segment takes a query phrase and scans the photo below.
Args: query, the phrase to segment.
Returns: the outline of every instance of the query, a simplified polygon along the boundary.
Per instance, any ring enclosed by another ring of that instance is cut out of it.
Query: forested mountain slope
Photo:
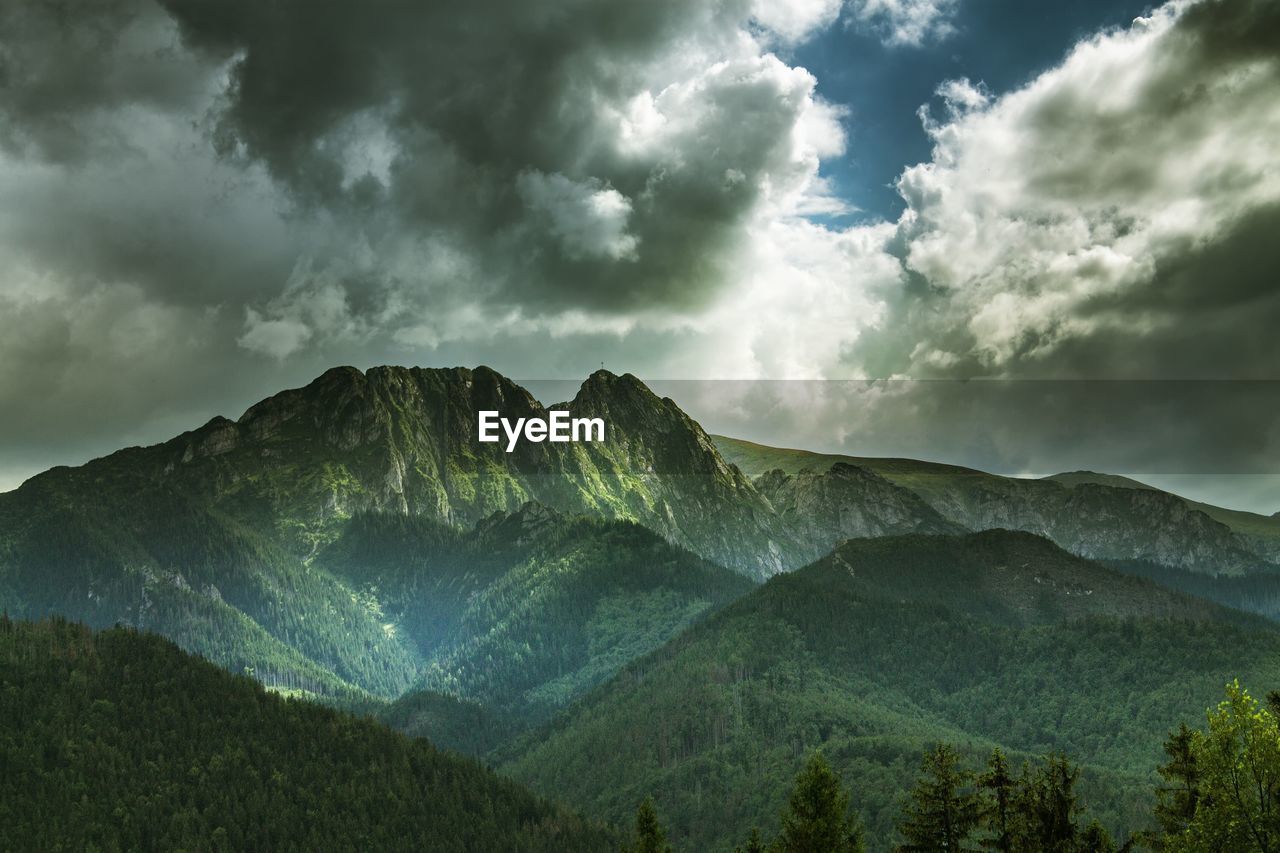
[[[627,662],[663,644],[701,616],[743,595],[755,585],[741,575],[707,562],[635,523],[566,516],[532,502],[512,514],[496,513],[465,534],[420,518],[379,515],[358,515],[315,562],[351,584],[418,649],[427,662],[418,686],[476,701],[494,712],[519,720],[540,719],[605,679]]]
[[[184,505],[177,499],[168,509],[132,502],[113,518],[97,516],[96,504],[80,510],[49,536],[57,542],[91,524],[95,538],[53,555],[60,573],[50,577],[37,553],[15,547],[14,593],[4,605],[16,617],[54,612],[104,626],[119,622],[160,631],[234,671],[250,672],[269,685],[343,697],[365,691],[390,698],[423,687],[483,702],[494,712],[521,721],[542,717],[601,681],[630,660],[661,645],[701,615],[747,592],[754,584],[743,576],[705,561],[635,523],[566,516],[533,502],[512,513],[496,512],[468,531],[423,516],[362,512],[343,523],[335,538],[305,564],[272,546],[261,533],[221,518],[216,510],[189,516],[171,510]]]
[[[616,849],[611,833],[545,801],[474,763],[393,732],[381,725],[309,703],[277,697],[248,678],[233,676],[155,636],[118,628],[99,633],[62,621],[26,623],[0,619],[0,736],[6,767],[0,779],[0,837],[32,850],[148,849],[421,850],[602,851]]]
[[[392,696],[407,687],[418,667],[415,651],[387,636],[378,620],[332,575],[312,568],[256,528],[228,516],[176,488],[121,467],[104,465],[54,471],[29,481],[18,491],[0,496],[0,580],[6,596],[0,606],[14,617],[38,617],[51,612],[101,628],[120,622],[161,633],[237,672],[250,670],[269,685],[328,693],[346,693],[355,687]]]
[[[1085,764],[1089,807],[1120,834],[1149,822],[1152,778],[1166,732],[1181,720],[1196,719],[1233,676],[1261,685],[1280,684],[1280,633],[1272,624],[1110,571],[1029,534],[992,530],[977,534],[850,541],[810,567],[776,578],[628,668],[549,725],[500,753],[504,770],[538,790],[556,792],[591,813],[621,819],[646,793],[653,793],[679,842],[694,849],[726,850],[739,840],[720,828],[759,825],[773,832],[788,784],[809,752],[820,747],[849,783],[873,841],[883,850],[921,752],[937,739],[962,745],[977,762],[996,744],[1020,758],[1063,748]]]

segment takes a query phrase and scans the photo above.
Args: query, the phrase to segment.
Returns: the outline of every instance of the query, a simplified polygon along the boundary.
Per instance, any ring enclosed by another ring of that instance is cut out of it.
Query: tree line
[[[0,615],[0,809],[0,838],[20,840],[27,849],[421,849],[616,850],[616,830],[586,821],[467,760],[335,710],[275,696],[257,683],[186,655],[167,640],[122,628],[99,632],[58,619],[23,624]],[[1049,851],[1059,853],[1117,851],[1280,853],[1280,692],[1259,701],[1235,681],[1200,729],[1181,724],[1167,737],[1149,827],[1115,839],[1087,811],[1077,790],[1081,769],[1059,752],[1015,769],[1004,752],[993,751],[980,766],[970,766],[957,748],[941,742],[924,753],[916,780],[903,795],[894,836],[868,839],[854,807],[858,802],[820,752],[811,756],[794,783],[776,832],[768,837],[756,828],[739,836],[739,851],[846,852],[893,846],[902,851]],[[641,802],[626,850],[660,853],[671,849],[654,802]]]
[[[1280,691],[1272,691],[1261,703],[1236,681],[1227,686],[1225,699],[1207,714],[1207,726],[1195,730],[1184,723],[1164,741],[1165,762],[1159,766],[1152,826],[1118,841],[1088,813],[1077,790],[1081,769],[1062,753],[1050,753],[1037,764],[1025,763],[1015,772],[1002,749],[993,750],[982,768],[969,768],[955,746],[941,742],[924,752],[915,785],[905,794],[892,848],[896,853],[958,853],[962,851],[994,851],[998,853],[1124,853],[1142,849],[1161,853],[1277,853],[1280,849]],[[866,853],[865,831],[851,808],[852,797],[820,751],[814,753],[796,778],[776,836],[768,840],[754,827],[735,853]],[[651,797],[638,807],[632,836],[622,853],[673,853]]]

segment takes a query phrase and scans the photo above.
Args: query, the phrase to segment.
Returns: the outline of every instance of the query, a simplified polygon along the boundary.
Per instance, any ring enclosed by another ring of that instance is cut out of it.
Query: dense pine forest
[[[29,623],[0,619],[0,751],[5,760],[0,780],[0,839],[23,850],[458,850],[566,851],[610,849],[610,832],[539,798],[477,764],[391,730],[376,722],[268,692],[257,682],[189,656],[165,639],[121,627],[100,632],[60,620]]]
[[[980,802],[985,761],[998,750],[1020,786],[1033,788],[1055,757],[1070,756],[1071,796],[1088,805],[1090,838],[1145,841],[1160,801],[1154,781],[1164,733],[1197,715],[1226,680],[1280,685],[1280,632],[1275,624],[1072,556],[1035,536],[1009,532],[853,540],[814,565],[758,587],[669,546],[639,525],[567,518],[533,507],[463,531],[422,520],[360,514],[316,561],[330,576],[379,598],[385,615],[415,645],[458,639],[453,669],[427,669],[423,685],[391,703],[357,692],[330,694],[326,701],[495,766],[538,794],[619,827],[648,796],[672,844],[691,850],[727,850],[747,842],[739,829],[756,827],[764,840],[782,836],[788,792],[805,757],[820,751],[834,773],[850,782],[851,807],[867,850],[888,850],[902,833],[903,796],[912,789],[921,755],[952,743],[956,777]],[[119,716],[94,717],[95,709],[133,707],[135,695],[183,656],[165,642],[121,628],[94,635],[58,622],[32,627],[13,622],[5,683],[50,692],[42,701],[56,721],[12,736],[13,752],[52,749],[37,780],[24,779],[14,793],[46,790],[50,801],[102,815],[157,799],[153,789],[133,777],[113,787],[107,812],[91,798],[74,807],[54,790],[84,791],[89,765],[63,764],[62,737],[72,718],[116,726]],[[255,738],[253,725],[224,700],[231,723],[208,721],[212,754],[193,755],[186,737],[121,758],[128,732],[83,733],[108,747],[113,768],[150,760],[171,775],[196,769],[202,784],[244,757],[231,746]],[[272,768],[236,781],[218,775],[227,798],[272,798],[269,779],[280,770],[305,803],[346,794],[293,774],[336,761],[270,742],[247,749],[254,766]],[[194,695],[215,696],[220,688],[317,725],[349,727],[355,738],[393,737],[376,723],[273,695],[251,679],[231,677],[200,663]],[[248,806],[204,802],[172,778],[175,814],[200,803],[191,836],[215,831]],[[128,719],[157,733],[184,726],[191,700],[176,702]],[[10,688],[4,711],[11,726],[30,719],[40,701]],[[547,685],[574,684],[573,690],[547,702]],[[181,685],[170,678],[150,699],[160,701]],[[18,809],[10,820],[40,814],[51,827],[49,811]],[[396,735],[385,750],[420,749]],[[42,643],[57,653],[36,667]],[[292,805],[272,806],[287,826]],[[100,767],[96,745],[83,754]],[[491,674],[506,666],[508,686]],[[39,828],[19,823],[16,838]]]
[[[969,767],[955,747],[941,742],[924,752],[915,782],[904,797],[895,830],[888,841],[895,853],[944,853],[963,850],[987,850],[1005,853],[1120,853],[1137,849],[1171,853],[1204,853],[1209,850],[1266,853],[1280,844],[1280,693],[1270,692],[1264,706],[1235,681],[1227,686],[1225,699],[1210,712],[1204,730],[1181,725],[1164,741],[1165,763],[1159,766],[1151,826],[1117,841],[1089,811],[1079,792],[1080,768],[1059,752],[1014,769],[1002,750],[995,748],[981,767]],[[867,849],[866,833],[842,781],[821,753],[814,753],[796,779],[780,816],[780,832],[769,842],[755,826],[734,853],[810,853],[814,851],[861,853]],[[650,797],[637,808],[631,850],[641,853],[670,853],[666,830]]]
[[[1137,850],[1177,853],[1231,852],[1266,853],[1280,844],[1280,693],[1270,692],[1264,706],[1237,682],[1230,683],[1223,701],[1210,711],[1204,730],[1181,725],[1164,741],[1165,762],[1159,767],[1149,828],[1134,831],[1118,842],[1091,813],[1078,789],[1082,771],[1063,753],[1051,753],[1016,770],[998,747],[980,767],[969,767],[954,746],[940,742],[924,752],[916,780],[904,796],[894,832],[879,844],[898,853],[947,853],[964,850],[987,850],[1005,853],[1116,853]],[[756,826],[733,853],[814,853],[863,853],[869,845],[850,792],[820,752],[813,754],[793,783],[776,836],[768,841]],[[652,798],[644,799],[637,810],[629,850],[639,853],[669,853],[673,850]]]
[[[1247,612],[1257,613],[1273,619],[1280,619],[1280,571],[1267,571],[1240,576],[1208,575],[1145,561],[1108,561],[1107,564],[1122,572],[1148,578],[1165,587],[1179,590]]]

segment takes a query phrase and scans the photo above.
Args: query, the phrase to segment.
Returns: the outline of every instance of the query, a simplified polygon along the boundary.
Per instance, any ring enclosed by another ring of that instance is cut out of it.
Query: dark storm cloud
[[[687,137],[670,139],[654,150],[626,150],[619,137],[619,113],[649,87],[679,83],[655,63],[698,62],[710,47],[731,56],[749,10],[743,2],[563,2],[330,3],[170,2],[188,44],[219,59],[236,58],[214,136],[222,155],[261,161],[296,200],[357,217],[376,242],[389,235],[427,231],[475,261],[474,278],[488,283],[495,299],[545,310],[700,306],[726,283],[722,261],[768,180],[788,167],[792,126],[808,95],[748,56],[742,66],[702,82],[704,116],[666,116],[667,122],[696,118]],[[612,242],[565,239],[565,220],[611,217]],[[533,196],[549,178],[577,189],[552,200]]]
[[[222,87],[220,68],[184,47],[176,21],[148,0],[96,0],[84,3],[44,2],[6,4],[0,8],[0,144],[3,203],[0,207],[0,238],[6,253],[10,291],[24,267],[59,281],[57,287],[44,286],[45,296],[65,296],[106,283],[137,287],[159,300],[200,306],[259,293],[265,279],[279,280],[289,272],[297,247],[281,226],[270,191],[250,177],[209,164],[202,114]]]
[[[1274,330],[1280,327],[1280,249],[1274,238],[1280,231],[1280,204],[1244,213],[1217,242],[1191,247],[1158,259],[1149,282],[1133,291],[1102,295],[1081,307],[1081,316],[1130,318],[1130,328],[1121,323],[1063,343],[1058,359],[1078,375],[1172,376],[1205,379],[1275,379],[1280,361],[1280,343]],[[1151,327],[1138,333],[1148,317],[1159,318]]]
[[[842,13],[840,2],[373,2],[44,2],[0,7],[0,486],[47,465],[178,432],[343,363],[490,364],[516,377],[582,377],[599,363],[649,376],[1270,377],[1277,363],[1276,232],[1280,205],[1275,4],[1220,0],[1163,11],[1131,30],[1088,39],[1057,69],[1004,97],[955,82],[939,91],[953,112],[929,123],[937,153],[899,181],[909,211],[901,222],[819,226],[808,215],[848,212],[818,166],[843,151],[842,112],[816,98],[814,77],[777,56]],[[715,424],[775,430],[761,439],[868,453],[954,448],[954,461],[1044,473],[1069,456],[1083,466],[1209,474],[1265,470],[1280,448],[1255,399],[1228,395],[1211,406],[1150,402],[1111,429],[1067,430],[1072,404],[1014,396],[967,409],[960,383],[930,392],[799,394],[798,408],[764,400],[700,412]],[[880,0],[843,6],[893,43],[937,43],[963,3]],[[1206,440],[1240,451],[1226,461],[1197,454]],[[1161,429],[1147,444],[1135,437],[1147,420]]]
[[[1241,64],[1257,60],[1274,61],[1280,48],[1280,8],[1270,0],[1217,0],[1219,1],[1190,6],[1180,19],[1176,29],[1189,39],[1191,49],[1197,52],[1201,61],[1212,64]]]
[[[191,103],[201,94],[205,71],[186,57],[171,20],[154,4],[142,0],[94,0],[90,2],[62,2],[8,3],[0,7],[0,144],[11,151],[35,155],[52,161],[79,161],[99,148],[128,148],[128,139],[93,121],[93,117],[135,104],[170,108]]]
[[[524,365],[562,375],[584,375],[602,354],[627,351],[631,369],[658,363],[655,352],[699,351],[663,317],[671,307],[703,304],[726,284],[747,219],[814,180],[818,156],[839,146],[833,112],[814,103],[812,77],[768,55],[766,44],[798,38],[835,14],[820,4],[770,4],[766,23],[752,23],[748,2],[425,4],[45,2],[0,7],[0,404],[0,483],[133,441],[156,440],[315,375],[332,364],[419,361]],[[657,320],[658,330],[637,329],[636,312]]]
[[[202,115],[222,87],[220,68],[185,48],[176,23],[152,2],[0,4],[0,332],[0,484],[6,487],[43,468],[179,432],[218,412],[235,412],[247,396],[267,391],[282,371],[249,364],[235,341],[244,321],[241,304],[284,280],[305,240],[284,225],[276,191],[250,172],[222,167],[209,156]]]

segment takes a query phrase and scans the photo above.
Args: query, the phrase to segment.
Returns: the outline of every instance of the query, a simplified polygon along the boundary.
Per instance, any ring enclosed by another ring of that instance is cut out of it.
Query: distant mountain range
[[[773,826],[787,785],[806,752],[821,746],[854,787],[870,829],[887,839],[900,792],[924,743],[944,738],[977,753],[1000,744],[1019,757],[1062,747],[1086,761],[1088,786],[1113,829],[1140,826],[1160,741],[1170,724],[1197,715],[1229,676],[1280,686],[1280,633],[1275,622],[1244,611],[1280,616],[1280,519],[1199,504],[1124,478],[1081,472],[1031,481],[930,462],[826,455],[714,436],[634,377],[595,372],[568,403],[544,406],[518,385],[487,369],[341,368],[159,445],[127,449],[79,467],[51,469],[0,497],[0,607],[12,618],[64,617],[100,627],[122,624],[151,631],[269,687],[372,714],[404,731],[483,758],[538,791],[596,816],[622,822],[644,795],[654,793],[678,840],[697,849],[730,849],[729,827]],[[520,443],[513,452],[475,439],[478,410],[529,418],[564,409],[608,424],[603,443]]]
[[[1093,558],[1145,562],[1207,574],[1270,574],[1280,547],[1280,520],[1202,505],[1119,478],[1080,474],[1031,481],[913,460],[844,457],[778,449],[707,434],[670,399],[657,398],[635,377],[596,372],[563,409],[607,421],[606,442],[520,444],[513,453],[476,441],[476,411],[491,408],[511,417],[545,416],[547,409],[523,389],[488,368],[437,370],[390,368],[330,370],[306,387],[283,392],[250,407],[236,422],[221,418],[157,446],[127,449],[80,467],[53,469],[0,496],[0,595],[12,615],[61,614],[99,626],[121,622],[161,632],[237,671],[250,669],[267,683],[333,694],[350,688],[395,697],[420,680],[461,691],[445,672],[480,640],[462,635],[478,616],[460,610],[467,597],[529,596],[533,545],[477,554],[493,539],[537,516],[556,529],[558,556],[594,550],[621,565],[637,536],[571,521],[574,516],[638,523],[669,543],[668,560],[694,564],[693,555],[758,580],[817,560],[845,538],[1006,528],[1042,534],[1069,551]],[[732,583],[704,596],[670,586],[679,570],[642,593],[688,617],[732,594]],[[580,674],[582,689],[610,670]],[[597,600],[616,603],[608,589]]]
[[[905,459],[851,457],[769,447],[717,435],[714,441],[723,458],[754,478],[767,477],[766,483],[789,482],[787,478],[810,480],[847,479],[849,467],[870,474],[911,495],[936,515],[914,514],[921,524],[938,516],[965,530],[1004,528],[1042,534],[1071,552],[1097,559],[1139,559],[1207,574],[1237,575],[1280,569],[1280,517],[1226,509],[1188,500],[1124,477],[1078,472],[1040,479],[1010,478],[952,465]],[[881,535],[882,531],[867,529],[859,535]]]

